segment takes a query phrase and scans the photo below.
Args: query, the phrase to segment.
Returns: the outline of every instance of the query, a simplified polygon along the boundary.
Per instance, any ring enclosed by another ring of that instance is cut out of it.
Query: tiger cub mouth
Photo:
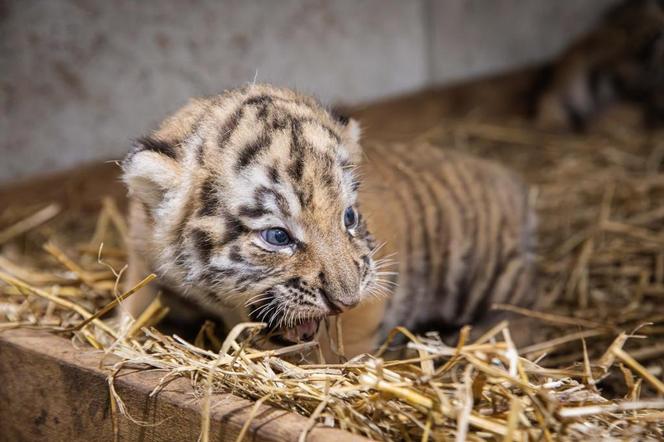
[[[317,334],[324,316],[317,317],[299,320],[293,323],[285,324],[269,324],[262,332],[266,339],[272,343],[281,346],[289,346],[294,344],[310,342],[313,341]]]
[[[322,318],[317,319],[308,319],[289,327],[280,326],[276,331],[282,339],[291,344],[296,343],[312,341],[317,334]]]
[[[285,346],[313,341],[319,330],[321,322],[328,316],[339,314],[340,311],[330,309],[326,312],[321,311],[317,312],[287,311],[289,312],[281,311],[275,315],[268,316],[266,313],[270,310],[271,301],[256,303],[249,312],[249,319],[253,321],[266,323],[267,326],[262,330],[261,334],[268,340],[276,345]]]

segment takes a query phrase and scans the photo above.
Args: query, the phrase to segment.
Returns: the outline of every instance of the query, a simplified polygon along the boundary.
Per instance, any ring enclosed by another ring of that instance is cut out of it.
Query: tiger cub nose
[[[339,314],[344,312],[356,306],[359,302],[359,296],[349,296],[345,294],[341,296],[336,296],[328,291],[324,291],[325,298],[328,304],[331,308],[334,314]]]

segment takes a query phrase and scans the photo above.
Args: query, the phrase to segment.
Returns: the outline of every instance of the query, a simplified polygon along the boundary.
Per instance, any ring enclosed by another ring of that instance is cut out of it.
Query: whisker
[[[287,327],[289,328],[293,327],[294,323],[294,318],[293,318],[295,313],[291,308],[287,313],[286,315],[287,319],[286,324],[287,322]]]
[[[388,261],[390,262],[374,262],[374,270],[380,270],[386,268],[394,268],[398,266],[398,263],[393,261]]]
[[[390,295],[384,291],[380,288],[374,287],[368,293],[368,294],[376,299],[380,300],[384,299]]]
[[[387,260],[394,260],[394,259],[397,254],[397,252],[393,252],[393,253],[388,254],[374,261],[379,262]]]
[[[271,295],[267,294],[260,294],[262,295],[257,295],[252,297],[244,303],[244,307],[248,307],[267,300],[271,298]]]
[[[370,251],[369,255],[372,257],[388,243],[386,242],[382,242],[376,246]]]
[[[264,316],[266,312],[273,308],[273,303],[271,302],[266,304],[265,304],[252,311],[252,313],[256,313],[258,319],[261,320]]]
[[[378,289],[377,290],[384,293],[388,296],[390,296],[393,294],[393,290],[389,287],[379,284],[375,284],[374,286],[369,289],[374,290]]]
[[[277,305],[275,310],[272,316],[272,319],[278,319],[277,323],[276,324],[277,328],[282,326],[284,322],[284,318],[283,313],[285,306],[282,304],[278,304],[280,305]]]
[[[374,282],[378,284],[395,287],[399,286],[398,285],[398,283],[394,281],[377,278]]]

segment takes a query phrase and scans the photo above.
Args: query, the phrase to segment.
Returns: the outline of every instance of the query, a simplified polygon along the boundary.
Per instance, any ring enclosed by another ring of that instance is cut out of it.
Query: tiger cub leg
[[[128,266],[124,283],[124,290],[130,290],[152,272],[150,267],[139,251],[139,247],[142,245],[141,238],[146,238],[146,232],[145,213],[143,209],[137,201],[130,200],[129,211],[129,233],[128,256]],[[136,319],[158,295],[158,288],[154,281],[138,291],[122,302],[119,308],[121,319],[128,320],[132,318]]]

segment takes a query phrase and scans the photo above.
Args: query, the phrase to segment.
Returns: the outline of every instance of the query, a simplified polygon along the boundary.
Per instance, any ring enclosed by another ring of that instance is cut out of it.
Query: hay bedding
[[[261,325],[248,323],[232,330],[224,342],[218,342],[208,325],[201,330],[194,346],[176,336],[166,336],[151,326],[167,312],[157,302],[127,331],[98,318],[130,294],[118,290],[125,263],[126,224],[118,208],[106,199],[96,222],[78,214],[59,210],[58,206],[6,208],[0,216],[0,330],[21,327],[51,330],[122,358],[108,373],[114,413],[132,417],[113,388],[113,377],[126,366],[167,371],[156,391],[174,376],[188,376],[202,401],[201,440],[208,440],[210,393],[221,389],[309,416],[311,425],[332,425],[379,440],[558,440],[605,439],[664,440],[664,386],[662,382],[664,321],[664,171],[664,143],[658,134],[619,133],[582,137],[542,134],[517,126],[460,121],[444,121],[420,138],[434,144],[468,150],[508,162],[536,186],[532,194],[539,213],[540,240],[538,257],[540,305],[534,311],[496,306],[533,319],[531,345],[516,349],[507,322],[502,322],[473,342],[464,329],[455,348],[445,345],[433,335],[418,338],[401,329],[394,332],[407,334],[412,357],[402,360],[382,360],[381,352],[336,365],[320,363],[314,343],[304,344],[270,352],[254,350],[251,343]]]

